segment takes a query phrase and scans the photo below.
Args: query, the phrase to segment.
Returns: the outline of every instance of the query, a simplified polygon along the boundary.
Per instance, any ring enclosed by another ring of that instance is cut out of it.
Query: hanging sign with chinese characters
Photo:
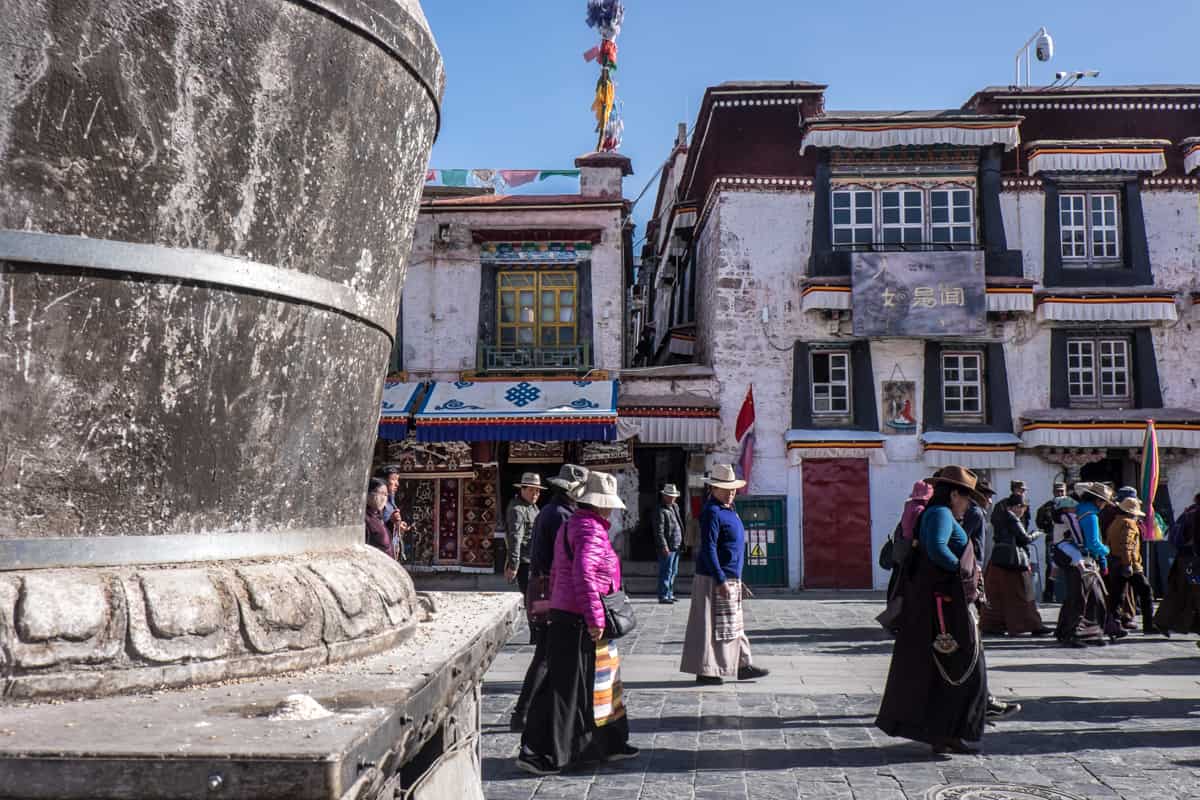
[[[853,334],[857,336],[917,337],[934,336],[979,336],[986,332],[986,294],[983,253],[979,251],[947,251],[943,252],[872,252],[854,253],[852,259]]]

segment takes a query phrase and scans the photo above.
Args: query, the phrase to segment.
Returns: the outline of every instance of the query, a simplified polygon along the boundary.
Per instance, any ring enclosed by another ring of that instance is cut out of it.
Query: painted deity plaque
[[[881,407],[883,415],[882,433],[894,435],[915,434],[917,427],[915,404],[915,381],[883,381],[882,386],[882,398]]]
[[[852,278],[853,332],[855,336],[871,337],[979,336],[986,332],[986,295],[983,253],[979,251],[890,252],[864,252],[852,254]]]

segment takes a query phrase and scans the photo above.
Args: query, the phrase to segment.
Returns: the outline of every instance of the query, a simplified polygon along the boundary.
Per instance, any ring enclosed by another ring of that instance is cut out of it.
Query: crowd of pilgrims
[[[1109,645],[1138,630],[1144,636],[1200,632],[1200,496],[1172,523],[1157,519],[1175,553],[1158,613],[1142,556],[1146,513],[1134,488],[1113,489],[1097,481],[1054,485],[1054,497],[1032,515],[1024,483],[1013,481],[1010,495],[993,504],[996,492],[981,478],[964,467],[948,466],[914,486],[880,561],[892,570],[887,606],[877,620],[896,637],[888,678],[876,725],[887,734],[930,744],[936,753],[972,753],[988,718],[1001,718],[1020,712],[1019,704],[1001,702],[989,694],[982,635],[1053,637],[1064,646],[1079,648]],[[1055,627],[1045,626],[1037,604],[1036,541],[1047,536],[1044,601],[1062,600]],[[990,520],[992,548],[984,569],[984,539]]]
[[[970,469],[949,465],[914,486],[879,562],[892,571],[885,609],[877,619],[896,638],[876,725],[887,734],[929,744],[936,754],[973,753],[988,720],[1019,714],[1020,706],[989,694],[982,635],[1054,637],[1065,647],[1105,646],[1139,630],[1143,634],[1200,633],[1200,495],[1175,521],[1157,520],[1176,553],[1158,612],[1142,555],[1146,513],[1134,488],[1112,489],[1101,483],[1054,484],[1054,497],[1032,514],[1023,482],[1013,481],[1008,496],[994,503],[996,492]],[[534,652],[510,725],[523,734],[518,767],[538,775],[551,775],[582,763],[633,758],[620,675],[620,658],[607,601],[623,598],[620,561],[609,540],[610,514],[623,506],[614,476],[568,464],[544,485],[536,473],[523,474],[506,514],[509,556],[504,575],[524,593]],[[703,685],[767,677],[768,671],[753,663],[742,612],[745,533],[733,500],[745,484],[729,465],[716,465],[705,478],[707,494],[699,521],[699,542],[680,668]],[[367,487],[366,542],[403,561],[402,538],[410,530],[395,502],[398,474],[383,474]],[[679,491],[664,485],[657,529],[668,568],[659,590],[660,602],[674,603],[670,559],[679,546],[677,512],[672,512]],[[1045,599],[1062,601],[1055,627],[1045,625],[1037,605],[1038,538],[1046,537]],[[985,538],[990,527],[992,540],[985,567]],[[550,499],[539,509],[541,490],[550,489]]]

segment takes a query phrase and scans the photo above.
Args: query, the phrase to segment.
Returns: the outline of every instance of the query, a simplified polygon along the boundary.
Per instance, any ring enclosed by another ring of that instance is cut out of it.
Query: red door
[[[804,459],[802,467],[803,530],[802,535],[804,583],[805,588],[872,589],[872,566],[869,485],[869,467],[866,459]]]

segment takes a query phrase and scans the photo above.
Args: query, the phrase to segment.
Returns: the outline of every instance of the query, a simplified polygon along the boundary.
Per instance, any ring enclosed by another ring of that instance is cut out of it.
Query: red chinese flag
[[[755,412],[753,394],[753,388],[751,384],[748,390],[737,419],[735,430],[735,439],[740,444],[748,432],[752,431],[755,421]]]

